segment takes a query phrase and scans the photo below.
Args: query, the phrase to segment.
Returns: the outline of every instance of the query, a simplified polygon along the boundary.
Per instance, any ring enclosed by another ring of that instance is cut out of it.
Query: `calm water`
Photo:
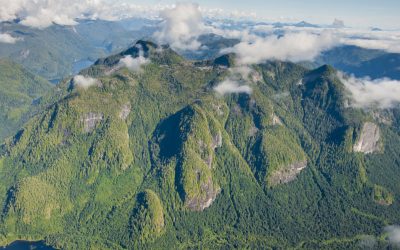
[[[14,241],[14,242],[7,246],[3,247],[0,246],[0,250],[54,250],[56,249],[46,245],[45,245],[43,241],[29,242],[31,241]]]
[[[81,70],[86,68],[90,66],[94,63],[94,61],[86,60],[81,60],[74,63],[73,62],[72,69],[73,75],[74,75],[78,74]],[[55,85],[59,83],[64,79],[62,78],[58,79],[51,79],[48,81]]]

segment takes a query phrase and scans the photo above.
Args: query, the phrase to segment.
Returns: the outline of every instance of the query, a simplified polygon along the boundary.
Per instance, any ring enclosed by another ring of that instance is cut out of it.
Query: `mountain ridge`
[[[287,62],[271,61],[249,67],[261,77],[245,81],[253,90],[251,94],[241,93],[219,96],[212,89],[230,75],[233,66],[213,62],[212,67],[204,67],[204,63],[187,61],[170,49],[141,41],[141,46],[134,46],[116,55],[101,60],[79,74],[97,79],[99,83],[86,89],[73,85],[71,79],[67,79],[59,86],[60,90],[41,113],[30,119],[18,134],[6,140],[0,151],[0,198],[3,209],[0,218],[0,243],[5,244],[15,239],[45,239],[47,243],[58,248],[176,248],[216,247],[249,248],[257,247],[274,248],[340,248],[357,246],[360,234],[372,234],[380,238],[383,226],[397,221],[399,204],[395,178],[370,176],[369,172],[379,173],[379,161],[385,159],[385,171],[395,173],[397,157],[395,153],[400,144],[398,119],[391,126],[380,122],[368,111],[345,106],[346,95],[343,83],[339,79],[334,68],[326,65],[311,71],[297,64]],[[366,155],[352,150],[365,122],[372,122],[381,129],[382,151]],[[124,66],[111,71],[124,56],[139,57],[141,49],[150,63],[143,65],[141,71],[130,71]],[[47,196],[42,196],[40,190],[46,190]],[[378,243],[385,247],[385,239]]]

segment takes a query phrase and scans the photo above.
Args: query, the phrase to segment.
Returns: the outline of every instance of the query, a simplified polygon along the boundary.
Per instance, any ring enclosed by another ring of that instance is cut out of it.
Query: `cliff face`
[[[379,144],[380,137],[380,131],[379,127],[375,124],[370,122],[366,122],[363,126],[361,133],[353,148],[354,152],[361,152],[367,154],[373,153],[379,151],[380,149],[380,142]]]
[[[83,121],[84,127],[84,131],[87,133],[92,132],[96,126],[98,122],[102,121],[104,119],[104,115],[101,113],[92,113],[92,112],[84,115],[84,116],[81,120]]]
[[[302,161],[304,162],[297,162],[290,165],[278,171],[276,171],[271,175],[269,179],[271,186],[275,186],[281,184],[285,184],[294,181],[296,178],[300,173],[302,171],[307,167],[307,161]]]

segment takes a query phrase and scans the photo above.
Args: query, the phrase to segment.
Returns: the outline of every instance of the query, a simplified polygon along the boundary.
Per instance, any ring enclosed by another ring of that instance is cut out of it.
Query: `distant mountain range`
[[[313,61],[305,63],[308,67],[314,68],[319,67],[325,64],[329,64],[342,71],[360,77],[382,78],[385,77],[400,80],[400,53],[391,53],[381,50],[367,49],[356,46],[344,45],[339,46],[324,52]],[[218,56],[221,50],[232,47],[241,41],[237,39],[228,39],[214,34],[202,35],[199,40],[205,47],[198,51],[187,51],[182,55],[189,59],[206,60]]]
[[[388,78],[400,80],[400,53],[390,53],[379,50],[366,49],[354,46],[340,46],[324,53],[318,58],[316,60],[317,64],[329,64],[343,71],[354,75],[358,77],[364,77],[379,78],[388,77]]]
[[[133,18],[116,22],[96,20],[80,20],[79,25],[67,27],[54,25],[43,30],[30,28],[17,23],[5,22],[0,24],[1,30],[22,39],[14,44],[0,44],[0,58],[6,58],[19,64],[31,72],[55,83],[59,82],[65,77],[78,73],[82,69],[93,63],[97,58],[106,56],[121,51],[141,38],[150,39],[152,34],[157,30],[157,25],[159,21],[155,20]],[[384,76],[399,79],[399,70],[397,66],[399,54],[350,46],[340,46],[324,53],[311,64],[315,67],[325,64],[330,64],[343,71],[360,76],[368,76],[375,78]],[[180,52],[188,59],[195,60],[204,60],[218,56],[221,49],[232,47],[241,41],[237,39],[227,38],[213,34],[203,34],[199,39],[202,45],[201,50]],[[321,27],[303,21],[298,23],[273,23],[272,25],[277,28],[287,26],[316,28]],[[249,27],[264,23],[248,23],[244,22],[234,23],[227,22],[226,25]]]
[[[77,26],[62,26],[54,25],[44,29],[37,29],[31,28],[12,22],[6,22],[0,23],[0,29],[20,39],[16,44],[1,44],[0,49],[0,58],[6,58],[22,65],[27,69],[32,72],[54,82],[58,82],[63,78],[75,74],[81,69],[87,66],[98,58],[102,57],[121,50],[132,44],[138,39],[147,36],[152,32],[150,28],[142,29],[144,25],[149,25],[152,21],[145,21],[141,19],[131,19],[120,22],[81,20]]]

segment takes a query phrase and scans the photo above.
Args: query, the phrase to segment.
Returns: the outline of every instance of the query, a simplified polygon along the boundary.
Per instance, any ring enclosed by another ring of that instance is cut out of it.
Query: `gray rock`
[[[103,120],[104,119],[104,115],[101,113],[93,113],[91,112],[84,115],[81,120],[83,122],[84,128],[84,132],[88,133],[92,131],[96,127],[97,123]]]
[[[220,191],[220,188],[216,187],[210,177],[209,181],[207,182],[202,184],[201,187],[202,195],[199,195],[194,197],[189,200],[187,200],[186,205],[190,210],[195,211],[202,211],[207,208],[210,207],[216,198]]]
[[[217,131],[219,132],[214,136],[213,135],[212,145],[211,145],[214,150],[217,148],[222,147],[222,135],[221,131]]]
[[[256,126],[252,125],[253,126],[249,129],[248,133],[249,137],[250,135],[251,137],[256,135],[259,130],[258,129]]]
[[[373,113],[372,111],[372,115],[375,121],[377,121],[379,123],[384,124],[390,126],[393,124],[393,119],[388,115],[390,114],[378,111],[374,111]]]
[[[357,141],[353,147],[354,152],[361,152],[367,154],[378,152],[380,149],[380,131],[379,127],[375,124],[370,122],[366,122],[363,126],[361,133]]]
[[[123,105],[120,112],[119,117],[124,120],[126,120],[129,115],[131,111],[131,106],[128,102],[128,104]]]
[[[297,162],[290,165],[280,170],[276,171],[269,176],[269,181],[271,186],[275,186],[281,184],[285,184],[294,181],[299,174],[303,170],[307,167],[307,161],[303,161],[301,162]]]
[[[280,118],[275,114],[273,114],[272,117],[272,123],[274,126],[278,125],[282,125],[282,122]]]

